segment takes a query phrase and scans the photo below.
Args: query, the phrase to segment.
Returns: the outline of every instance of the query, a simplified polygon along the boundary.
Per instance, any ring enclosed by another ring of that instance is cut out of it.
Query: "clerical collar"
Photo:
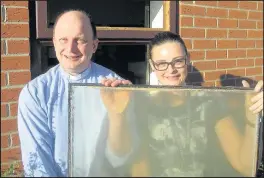
[[[90,73],[91,72],[92,64],[88,67],[88,68],[81,73],[77,75],[72,75],[68,73],[60,66],[60,68],[64,77],[65,77],[70,81],[77,81],[87,77]]]

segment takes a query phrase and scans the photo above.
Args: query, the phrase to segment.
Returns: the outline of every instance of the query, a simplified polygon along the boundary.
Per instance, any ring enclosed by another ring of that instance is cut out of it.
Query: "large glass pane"
[[[48,18],[49,26],[54,26],[55,19],[59,12],[69,8],[74,9],[79,9],[83,10],[87,12],[92,16],[94,21],[97,26],[112,27],[134,27],[157,28],[163,28],[163,18],[164,14],[163,5],[163,1],[158,2],[154,2],[149,0],[116,0],[112,1],[106,0],[94,0],[90,1],[76,0],[58,0],[54,1],[47,1],[48,12]]]
[[[193,176],[255,176],[258,157],[258,141],[260,117],[251,113],[248,108],[251,104],[250,98],[256,93],[249,89],[223,88],[173,87],[149,87],[145,86],[123,87],[103,87],[98,85],[84,84],[71,84],[69,94],[69,176],[129,176],[133,177],[142,176],[186,177]]]

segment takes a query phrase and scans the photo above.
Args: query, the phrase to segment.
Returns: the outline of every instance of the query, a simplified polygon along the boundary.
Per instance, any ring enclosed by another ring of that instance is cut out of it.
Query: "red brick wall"
[[[180,4],[180,33],[184,39],[191,54],[192,63],[202,74],[205,80],[205,85],[219,85],[219,78],[221,74],[232,74],[238,76],[246,76],[250,78],[260,80],[263,76],[263,56],[262,52],[263,48],[263,1],[249,1],[222,1],[218,2],[214,1],[182,1]],[[25,1],[1,1],[1,170],[7,167],[10,162],[21,159],[20,154],[16,120],[17,110],[17,101],[20,90],[30,79],[29,30],[29,20],[28,3]]]
[[[190,52],[192,64],[200,71],[205,81],[204,85],[216,86],[220,86],[220,75],[225,74],[231,74],[237,76],[246,76],[249,78],[259,80],[263,78],[263,1],[180,1],[180,35],[183,37]]]
[[[29,20],[28,1],[1,1],[1,171],[9,166],[8,162],[9,163],[21,160],[19,142],[17,128],[17,100],[22,87],[29,81],[31,77],[30,73],[29,38]]]

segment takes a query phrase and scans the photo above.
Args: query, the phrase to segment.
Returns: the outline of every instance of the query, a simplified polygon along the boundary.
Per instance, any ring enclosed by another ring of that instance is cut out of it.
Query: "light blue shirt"
[[[68,83],[100,83],[102,78],[102,77],[109,78],[115,77],[120,78],[119,76],[110,70],[103,67],[97,64],[92,63],[90,68],[77,76],[71,76],[65,72],[59,64],[48,71],[28,83],[22,90],[19,97],[18,114],[18,128],[21,145],[22,157],[24,168],[25,176],[68,176],[68,95]],[[109,154],[107,150],[105,154]]]

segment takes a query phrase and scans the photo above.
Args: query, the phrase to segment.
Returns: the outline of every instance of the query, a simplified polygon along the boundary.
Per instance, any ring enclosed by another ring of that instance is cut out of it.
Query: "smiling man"
[[[53,41],[57,57],[59,64],[49,70],[28,83],[22,90],[19,97],[18,112],[18,128],[21,146],[22,158],[24,168],[25,176],[43,177],[50,176],[54,177],[67,176],[68,152],[68,83],[101,83],[106,86],[116,86],[122,84],[131,84],[131,81],[123,80],[120,77],[110,70],[91,62],[91,57],[96,51],[98,44],[96,33],[96,28],[90,16],[84,12],[79,10],[69,10],[59,15],[56,21],[54,28]],[[122,149],[122,145],[114,145],[111,140],[115,140],[122,136],[122,140],[124,139],[129,140],[129,136],[125,133],[117,133],[112,131],[110,126],[111,139],[109,137],[109,145],[115,147],[115,151],[119,152],[126,153],[126,149]],[[109,108],[108,113],[112,128],[116,128],[117,126],[124,127],[122,119],[111,119],[116,117],[120,118],[120,113],[117,113]],[[118,105],[119,99],[108,101],[109,97],[105,96],[104,102]],[[105,152],[111,157],[109,150]]]

